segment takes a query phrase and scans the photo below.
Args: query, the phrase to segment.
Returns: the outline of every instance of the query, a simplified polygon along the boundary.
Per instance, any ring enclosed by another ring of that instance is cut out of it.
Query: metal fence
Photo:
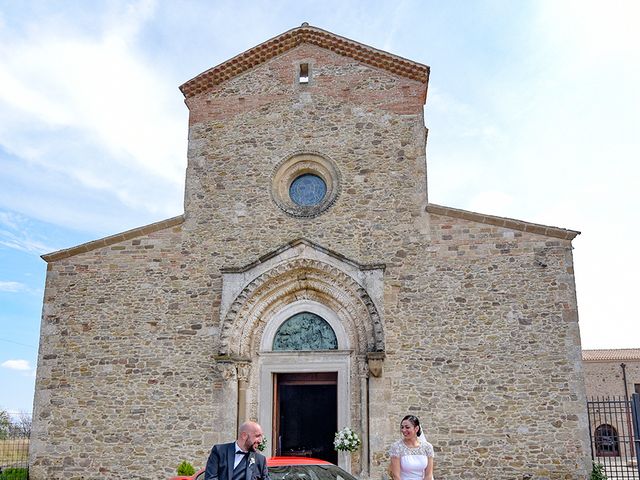
[[[608,479],[615,480],[640,479],[640,395],[634,393],[630,400],[624,397],[593,397],[587,403],[591,444],[591,452],[593,461],[603,466]]]
[[[0,480],[8,479],[15,480],[27,480],[29,477],[29,459],[28,455],[29,449],[29,441],[31,430],[31,416],[24,413],[11,414],[7,412],[2,411],[0,417]]]

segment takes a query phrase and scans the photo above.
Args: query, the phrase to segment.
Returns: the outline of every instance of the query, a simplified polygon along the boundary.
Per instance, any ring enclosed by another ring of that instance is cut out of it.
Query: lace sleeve
[[[389,456],[392,457],[400,457],[401,455],[401,447],[400,442],[394,442],[389,449]]]
[[[424,446],[425,455],[428,457],[433,458],[435,455],[433,446],[429,442],[425,442],[423,446]]]

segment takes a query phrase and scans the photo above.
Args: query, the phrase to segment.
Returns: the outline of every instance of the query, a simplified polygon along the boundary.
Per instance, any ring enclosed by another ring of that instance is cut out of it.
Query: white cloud
[[[0,32],[0,147],[0,167],[5,173],[7,188],[0,190],[0,205],[26,215],[79,229],[109,231],[108,209],[126,212],[119,220],[129,228],[136,225],[135,219],[146,217],[142,224],[181,213],[187,138],[186,134],[187,112],[177,87],[180,82],[150,61],[150,56],[143,54],[138,35],[155,12],[155,2],[141,1],[127,4],[107,14],[106,19],[94,31],[80,31],[81,21],[60,26],[60,17],[39,18],[20,30]],[[20,242],[4,239],[15,248]]]
[[[32,232],[34,229],[28,219],[21,215],[12,212],[0,211],[0,227],[0,245],[12,249],[22,251],[28,253],[41,254],[53,251],[55,249],[43,241],[33,238]]]
[[[640,4],[635,0],[619,0],[604,3],[599,0],[567,0],[560,2],[539,2],[539,30],[550,34],[548,38],[563,49],[577,56],[576,60],[596,63],[620,60],[611,56],[626,55],[638,57],[639,53],[637,48],[638,32],[637,26],[640,19]]]
[[[0,291],[8,292],[13,293],[19,292],[27,290],[27,286],[19,282],[11,281],[0,281]]]
[[[27,360],[17,359],[13,360],[8,360],[0,364],[1,367],[13,370],[22,371],[27,371],[31,370],[31,366]]]
[[[182,176],[182,164],[179,160],[186,151],[186,138],[180,140],[185,114],[175,84],[168,82],[131,48],[132,39],[118,37],[118,31],[108,31],[99,39],[68,36],[61,37],[60,32],[49,32],[45,30],[32,37],[13,42],[0,49],[0,80],[5,86],[0,92],[0,101],[20,115],[25,121],[16,127],[66,129],[78,130],[80,135],[90,136],[123,165],[133,162],[155,175],[175,181]],[[1,140],[17,154],[34,159],[34,151],[28,148],[23,135],[22,142],[15,141],[7,134],[15,132],[5,127]]]
[[[6,212],[0,211],[0,224],[12,229],[18,229],[18,219],[16,215],[10,212]]]

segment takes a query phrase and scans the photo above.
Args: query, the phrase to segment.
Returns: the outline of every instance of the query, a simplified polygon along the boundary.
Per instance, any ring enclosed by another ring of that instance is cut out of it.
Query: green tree
[[[11,419],[7,411],[0,409],[0,439],[5,439],[8,437],[10,429],[12,424]]]

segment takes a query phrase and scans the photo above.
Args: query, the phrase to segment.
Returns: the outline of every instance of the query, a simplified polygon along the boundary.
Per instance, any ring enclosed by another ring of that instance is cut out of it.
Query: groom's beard
[[[244,450],[248,452],[256,452],[256,450],[254,444],[247,441],[244,445]]]

